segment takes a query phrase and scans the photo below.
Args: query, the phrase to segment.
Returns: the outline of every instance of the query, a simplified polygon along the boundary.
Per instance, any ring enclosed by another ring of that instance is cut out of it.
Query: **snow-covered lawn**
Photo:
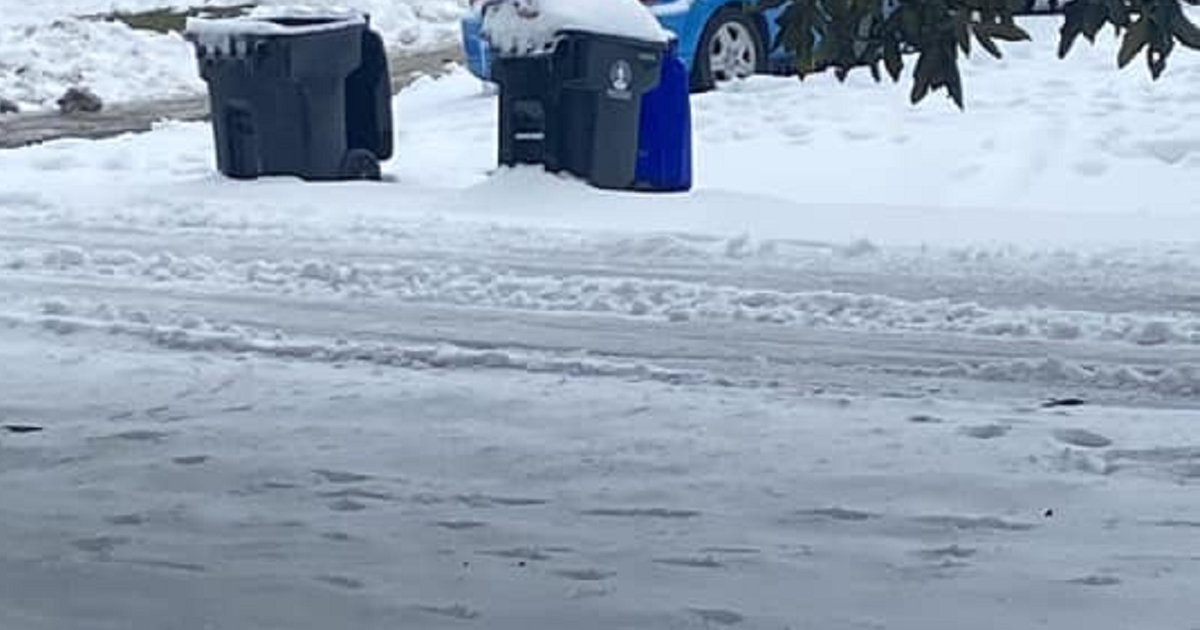
[[[936,100],[912,109],[902,87],[764,78],[695,98],[698,189],[683,196],[604,193],[529,169],[495,171],[495,97],[463,72],[419,82],[396,98],[397,152],[384,183],[308,185],[288,179],[233,183],[215,175],[208,127],[167,123],[152,133],[100,142],[67,141],[0,153],[0,425],[44,429],[0,434],[0,628],[22,630],[161,628],[585,628],[1194,629],[1200,564],[1200,217],[1194,83],[1200,59],[1179,51],[1164,82],[1110,71],[1112,45],[1054,62],[1051,23],[1007,61],[970,64],[967,114]]]
[[[275,0],[248,2],[237,0],[192,1],[172,0],[0,0],[0,90],[0,94],[27,109],[53,108],[55,100],[70,87],[87,86],[107,102],[126,102],[203,93],[204,83],[198,78],[191,46],[177,33],[161,34],[133,29],[122,23],[79,18],[117,11],[132,12],[171,7],[193,7],[250,4],[265,5],[298,3]],[[425,50],[452,45],[458,38],[458,20],[466,5],[466,0],[357,0],[353,2],[308,0],[302,4],[348,6],[371,13],[373,24],[390,46],[403,49]]]

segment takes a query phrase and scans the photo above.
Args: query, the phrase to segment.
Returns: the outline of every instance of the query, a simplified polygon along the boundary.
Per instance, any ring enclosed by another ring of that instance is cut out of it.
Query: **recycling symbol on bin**
[[[633,72],[631,65],[625,60],[617,60],[610,68],[609,76],[612,89],[617,92],[628,92],[632,84]]]

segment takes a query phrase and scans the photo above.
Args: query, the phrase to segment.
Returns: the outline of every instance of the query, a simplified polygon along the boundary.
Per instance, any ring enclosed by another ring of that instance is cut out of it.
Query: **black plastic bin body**
[[[384,45],[379,36],[368,28],[367,20],[330,17],[266,18],[270,27],[256,30],[251,19],[244,30],[231,30],[225,35],[201,28],[188,35],[195,45],[201,76],[208,84],[218,169],[228,177],[241,178],[276,175],[294,175],[308,180],[379,179],[379,162],[392,156],[392,131],[390,79]]]
[[[602,189],[635,189],[642,97],[659,84],[666,44],[583,32],[564,32],[551,53],[527,56],[498,56],[493,59],[492,77],[500,86],[500,123],[499,162],[504,165],[540,163],[552,172],[567,171]]]

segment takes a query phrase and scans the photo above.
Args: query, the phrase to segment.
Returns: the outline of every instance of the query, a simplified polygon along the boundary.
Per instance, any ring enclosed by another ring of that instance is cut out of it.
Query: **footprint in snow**
[[[105,518],[105,522],[118,526],[139,526],[145,524],[146,518],[140,514],[121,514],[119,515],[113,515]]]
[[[360,488],[347,488],[345,489],[317,493],[317,496],[325,498],[338,498],[361,499],[380,501],[391,501],[395,500],[395,496],[386,492],[373,491]]]
[[[741,623],[745,620],[744,616],[734,611],[723,609],[693,608],[689,608],[688,612],[700,618],[703,622],[723,626],[732,626]]]
[[[554,571],[554,574],[573,581],[589,582],[606,580],[616,576],[616,572],[590,569],[566,569]]]
[[[492,550],[479,552],[483,555],[487,555],[502,558],[519,560],[531,562],[536,561],[544,561],[553,559],[551,555],[538,548],[511,548],[513,549]]]
[[[435,525],[440,528],[455,531],[461,531],[481,528],[485,527],[489,524],[483,521],[465,520],[447,520],[435,522]]]
[[[356,590],[361,589],[366,585],[363,581],[350,577],[335,575],[323,575],[316,578],[319,581],[330,585],[349,590]]]
[[[750,547],[730,547],[716,546],[714,547],[707,547],[700,549],[701,553],[709,554],[728,555],[753,555],[761,553],[761,549]]]
[[[357,512],[365,510],[369,507],[365,504],[346,497],[334,502],[329,505],[330,510],[337,512]]]
[[[465,621],[473,620],[480,617],[480,613],[466,606],[460,604],[456,604],[451,606],[437,606],[419,605],[414,608],[417,610],[429,614]]]
[[[1089,575],[1082,577],[1068,580],[1069,583],[1085,586],[1099,587],[1120,585],[1122,582],[1119,578],[1105,575]]]
[[[1073,446],[1085,448],[1104,448],[1112,445],[1112,441],[1105,436],[1087,430],[1074,428],[1054,430],[1053,434],[1054,438],[1060,442]]]
[[[300,484],[283,481],[266,481],[261,484],[261,487],[268,490],[284,490],[297,489],[301,487]]]
[[[2,428],[6,431],[13,434],[24,434],[37,433],[45,430],[41,426],[26,424],[5,424]]]
[[[1105,162],[1097,160],[1082,160],[1075,162],[1072,166],[1072,170],[1078,174],[1087,177],[1097,177],[1102,175],[1109,170],[1109,165]]]
[[[924,559],[933,561],[954,560],[961,560],[973,557],[978,553],[976,549],[968,547],[962,547],[957,544],[944,547],[916,550],[915,555]]]
[[[1072,407],[1077,407],[1085,405],[1086,401],[1084,399],[1076,397],[1065,397],[1063,398],[1056,398],[1048,400],[1042,403],[1041,407],[1049,409],[1053,408]]]
[[[869,129],[843,129],[841,133],[842,138],[849,141],[865,141],[873,139],[877,137],[878,133]]]
[[[716,569],[724,568],[725,565],[711,556],[703,557],[674,557],[658,558],[653,560],[654,563],[664,565],[691,568]]]
[[[81,551],[102,555],[109,555],[119,547],[129,544],[131,540],[130,538],[121,536],[99,536],[97,537],[73,540],[71,545]]]
[[[343,471],[323,469],[317,469],[312,472],[327,482],[337,484],[359,483],[367,481],[372,478],[368,475]]]
[[[138,442],[161,442],[168,438],[169,434],[165,432],[149,430],[132,430],[114,434],[110,437],[115,439]]]
[[[582,511],[582,515],[589,516],[624,518],[647,518],[670,519],[689,519],[701,516],[700,512],[694,510],[663,508],[601,508]]]
[[[984,531],[1017,532],[1029,531],[1035,528],[1033,524],[1009,521],[995,517],[980,517],[953,515],[928,515],[915,517],[913,521],[919,524],[934,527],[963,531]]]
[[[546,505],[549,501],[538,498],[497,496],[480,494],[471,494],[454,497],[457,501],[469,507],[479,509],[502,507],[532,507]]]
[[[848,522],[861,522],[878,518],[881,516],[874,513],[838,507],[830,507],[796,511],[796,515],[801,517]]]
[[[1011,426],[1002,424],[993,423],[959,428],[959,432],[964,435],[975,439],[988,440],[1006,436],[1011,430]]]
[[[193,563],[154,559],[135,559],[123,559],[121,563],[158,569],[163,569],[193,573],[205,573],[209,569],[204,565]]]
[[[1200,520],[1165,519],[1153,522],[1151,524],[1157,527],[1191,529],[1191,528],[1200,529]]]

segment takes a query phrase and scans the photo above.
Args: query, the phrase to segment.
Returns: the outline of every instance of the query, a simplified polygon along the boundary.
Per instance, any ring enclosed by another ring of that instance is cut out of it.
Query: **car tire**
[[[739,7],[728,7],[719,11],[710,19],[701,36],[694,61],[691,82],[693,91],[708,91],[720,83],[746,77],[752,74],[765,72],[767,68],[767,48],[763,32],[756,20]]]

